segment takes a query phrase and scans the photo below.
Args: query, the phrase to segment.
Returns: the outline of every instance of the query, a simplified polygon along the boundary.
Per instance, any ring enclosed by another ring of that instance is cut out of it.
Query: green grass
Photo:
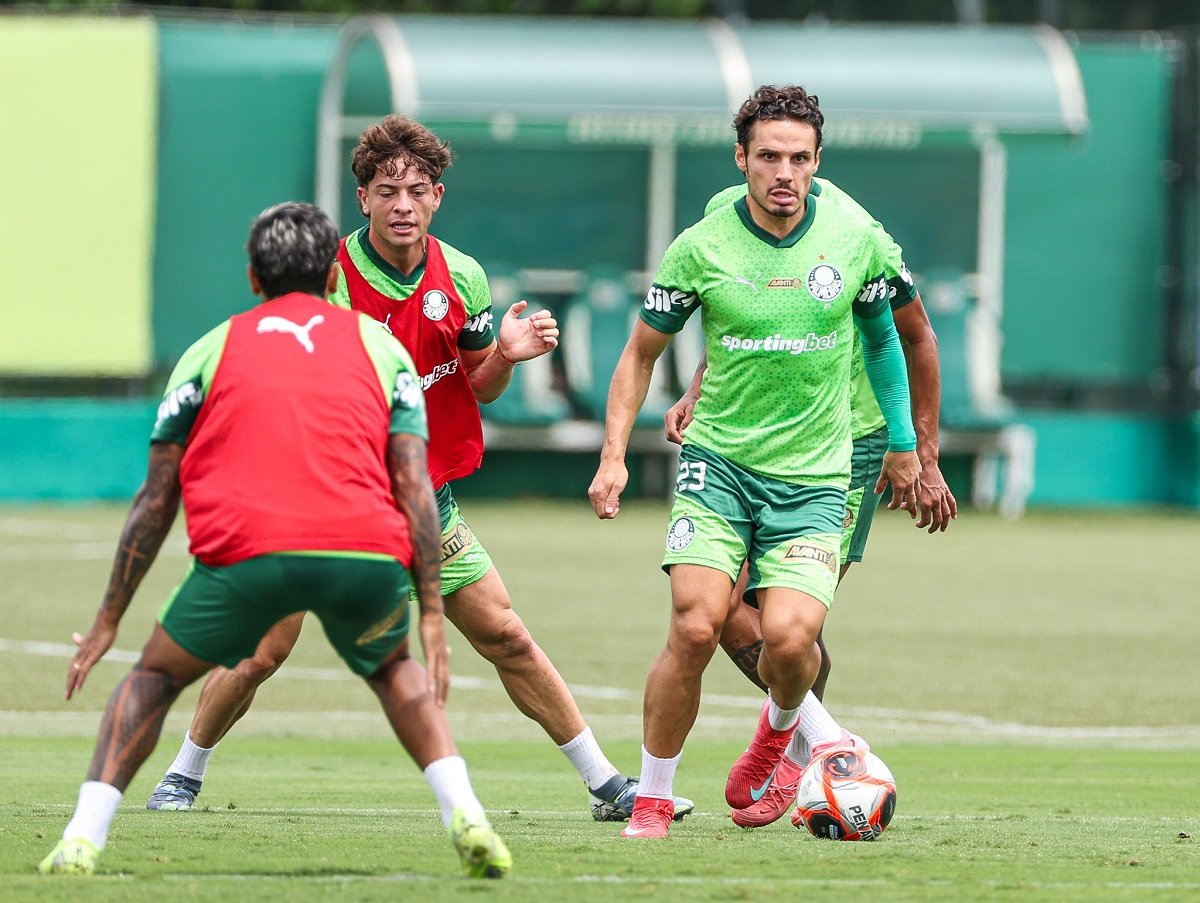
[[[315,624],[214,758],[198,813],[149,813],[140,808],[182,737],[196,692],[189,690],[170,717],[161,744],[129,789],[96,879],[42,878],[32,871],[68,820],[106,697],[142,643],[162,599],[187,566],[181,535],[172,538],[131,609],[113,653],[71,704],[61,700],[71,630],[87,629],[99,599],[124,510],[112,507],[0,508],[0,599],[8,616],[0,630],[0,869],[5,899],[185,900],[592,899],[1188,900],[1200,897],[1200,737],[1194,591],[1200,580],[1200,518],[1165,512],[1130,514],[1033,514],[1014,524],[969,511],[946,535],[927,537],[890,512],[882,514],[864,564],[853,569],[827,623],[835,667],[827,702],[843,723],[866,736],[896,774],[900,800],[893,826],[875,845],[816,841],[784,821],[752,833],[733,827],[721,796],[725,772],[751,732],[757,697],[726,660],[710,665],[700,719],[686,748],[675,788],[699,805],[666,843],[621,842],[615,826],[591,822],[577,777],[537,727],[516,713],[487,665],[454,635],[452,720],[478,792],[515,854],[513,879],[481,885],[460,878],[425,783],[388,733],[372,695],[340,666]],[[584,503],[523,502],[515,506],[467,499],[465,513],[501,567],[517,608],[573,688],[611,759],[627,771],[637,770],[642,682],[666,632],[668,583],[657,567],[666,512],[661,504],[630,504],[616,523],[598,523]]]

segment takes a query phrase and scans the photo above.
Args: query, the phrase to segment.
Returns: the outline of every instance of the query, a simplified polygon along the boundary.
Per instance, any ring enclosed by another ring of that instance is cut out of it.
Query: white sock
[[[122,792],[112,785],[97,781],[86,781],[80,787],[76,810],[71,820],[63,831],[62,839],[69,840],[84,838],[101,850],[105,847],[110,825],[123,796]]]
[[[777,731],[787,730],[793,727],[801,716],[801,707],[789,709],[782,709],[769,694],[768,699],[768,717],[771,727]]]
[[[797,733],[802,733],[812,748],[839,740],[842,735],[842,728],[817,698],[809,691],[800,705],[800,727]],[[793,744],[797,741],[793,737]]]
[[[811,748],[802,731],[797,729],[783,754],[793,762],[803,768],[812,760]]]
[[[607,781],[619,773],[606,757],[595,739],[590,727],[585,727],[581,733],[567,743],[558,747],[575,768],[589,789],[599,788]]]
[[[482,815],[484,811],[471,786],[464,759],[459,756],[450,756],[434,761],[424,769],[423,773],[438,802],[444,826],[449,826],[455,809],[461,808],[469,815]]]
[[[671,758],[659,758],[649,754],[643,745],[642,750],[642,766],[637,795],[661,799],[673,799],[673,779],[681,757],[681,753]]]
[[[201,782],[204,780],[208,760],[216,747],[206,748],[199,747],[192,742],[189,731],[185,736],[183,743],[173,762],[167,771],[171,773],[176,773]]]

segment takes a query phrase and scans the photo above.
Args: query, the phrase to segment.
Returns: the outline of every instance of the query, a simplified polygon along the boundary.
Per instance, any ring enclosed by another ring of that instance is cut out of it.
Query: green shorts
[[[884,455],[888,446],[888,432],[885,426],[873,432],[854,440],[851,479],[842,531],[841,545],[842,561],[848,563],[862,561],[873,519],[881,497],[873,491],[880,474]]]
[[[205,661],[232,668],[253,654],[261,638],[281,619],[297,611],[312,611],[318,617],[331,644],[354,673],[368,677],[406,637],[409,629],[408,571],[399,561],[379,555],[310,552],[262,555],[224,567],[210,567],[196,560],[161,610],[158,619],[166,633],[188,653]]]
[[[483,578],[493,566],[490,556],[462,517],[461,512],[452,495],[449,484],[445,484],[435,492],[441,526],[441,584],[443,597],[448,595]],[[415,586],[410,586],[410,599],[417,599]]]
[[[744,559],[750,565],[746,601],[754,605],[756,587],[783,586],[803,592],[830,606],[839,573],[841,525],[846,512],[846,490],[836,486],[807,486],[789,483],[750,472],[708,450],[689,444],[683,445],[663,564],[664,571],[676,564],[697,564],[721,570],[735,582]]]

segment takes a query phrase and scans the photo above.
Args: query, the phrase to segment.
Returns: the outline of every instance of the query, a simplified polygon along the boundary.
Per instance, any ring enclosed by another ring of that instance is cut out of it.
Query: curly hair
[[[396,115],[389,115],[363,132],[352,154],[352,170],[360,187],[366,187],[381,169],[390,176],[397,176],[406,166],[412,166],[430,178],[431,182],[437,183],[452,161],[452,153],[447,143],[441,140],[424,126],[409,118]],[[403,166],[397,167],[397,161],[402,161]]]
[[[760,121],[790,119],[811,125],[815,129],[818,149],[822,144],[822,131],[824,116],[819,107],[819,99],[801,86],[788,85],[784,86],[762,85],[741,106],[734,118],[733,125],[737,135],[737,140],[744,150],[749,151],[750,131],[754,124]]]

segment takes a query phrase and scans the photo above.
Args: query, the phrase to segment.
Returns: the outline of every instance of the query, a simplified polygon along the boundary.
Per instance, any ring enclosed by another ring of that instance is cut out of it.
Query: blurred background
[[[0,262],[8,280],[0,339],[0,501],[127,499],[142,480],[148,431],[168,372],[184,349],[207,329],[253,302],[245,278],[244,235],[257,212],[286,198],[319,202],[349,231],[359,226],[348,154],[362,128],[393,110],[420,119],[452,144],[456,157],[432,232],[478,259],[490,273],[497,310],[520,297],[554,310],[564,322],[564,346],[550,358],[518,368],[514,387],[486,411],[489,466],[455,490],[464,496],[528,493],[582,497],[595,466],[608,379],[657,261],[673,236],[700,217],[706,199],[735,180],[731,113],[759,83],[801,83],[820,96],[827,119],[821,174],[851,192],[902,244],[940,339],[943,373],[943,467],[962,500],[1018,518],[1028,507],[1200,506],[1200,317],[1200,4],[1066,0],[846,0],[820,3],[773,0],[469,0],[447,3],[266,2],[164,5],[77,3],[0,5]],[[692,327],[674,342],[635,438],[634,492],[662,496],[673,480],[673,449],[661,438],[661,414],[689,379],[700,349]]]

